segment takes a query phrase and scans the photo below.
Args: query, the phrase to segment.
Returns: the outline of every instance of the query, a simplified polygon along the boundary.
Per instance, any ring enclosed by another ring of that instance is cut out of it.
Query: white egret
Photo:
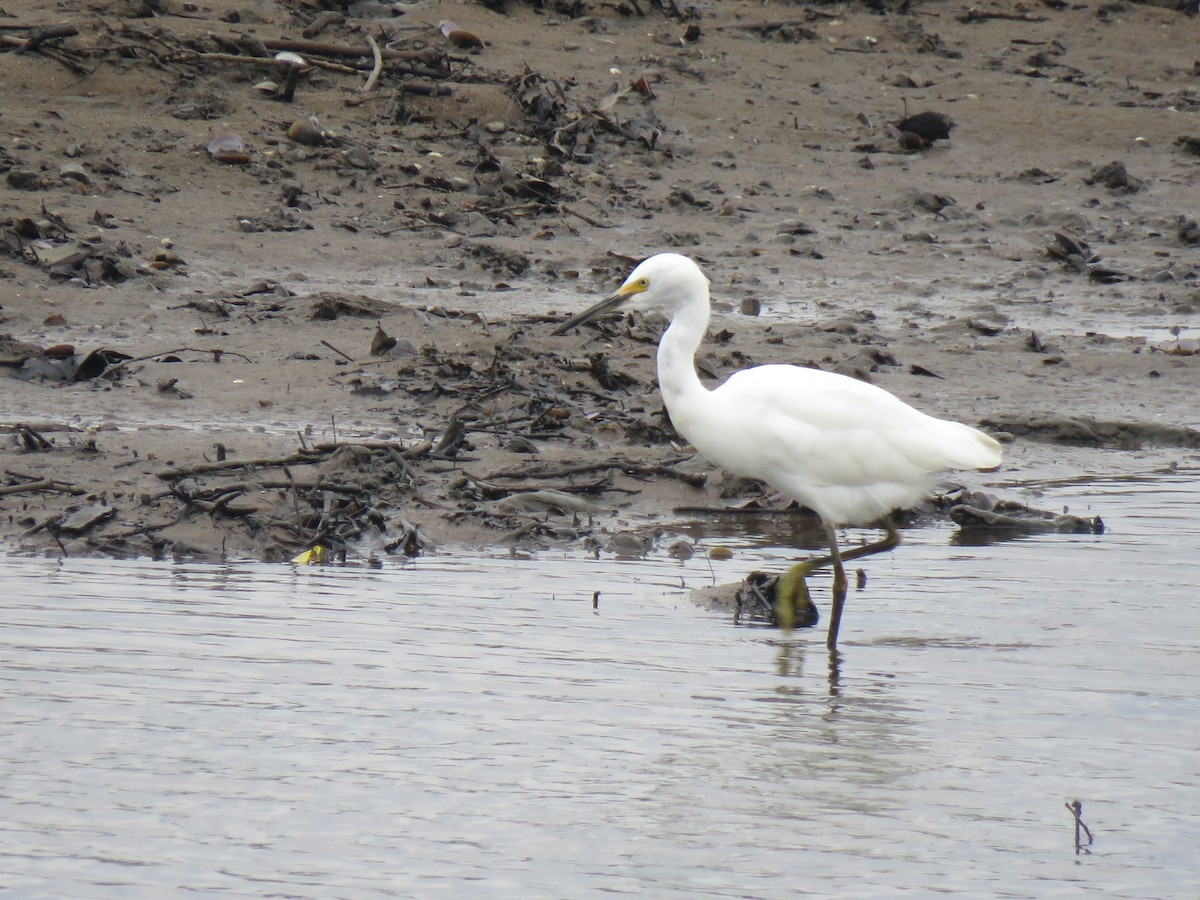
[[[894,510],[912,507],[930,492],[936,473],[951,469],[990,469],[1001,463],[1000,443],[968,425],[925,415],[879,387],[836,373],[790,365],[764,365],[736,372],[714,390],[707,390],[696,373],[694,358],[710,319],[709,281],[694,261],[680,254],[662,253],[642,261],[611,296],[556,327],[556,335],[616,307],[662,311],[672,319],[658,346],[657,369],[662,398],[674,427],[703,457],[737,474],[759,480],[817,513],[824,523],[830,555],[795,564],[775,587],[778,618],[785,629],[793,623],[796,599],[807,594],[805,575],[831,563],[835,572],[827,646],[835,650],[847,589],[844,561],[891,549],[899,543],[899,534],[887,518]],[[876,526],[886,530],[884,539],[841,553],[834,529],[844,525]]]

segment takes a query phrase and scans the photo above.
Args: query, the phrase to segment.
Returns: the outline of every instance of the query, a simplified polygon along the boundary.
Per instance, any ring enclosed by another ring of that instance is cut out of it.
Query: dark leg
[[[825,528],[830,551],[830,558],[834,570],[831,611],[826,643],[829,650],[836,650],[837,638],[847,592],[847,582],[844,569],[842,556],[839,551],[836,534],[834,527],[826,524]]]
[[[900,543],[899,533],[890,522],[884,521],[879,524],[886,532],[882,540],[841,552],[838,548],[835,531],[831,526],[826,525],[826,532],[831,554],[797,563],[780,576],[776,586],[776,616],[781,628],[787,632],[794,626],[797,598],[807,599],[808,593],[805,578],[814,571],[832,564],[834,569],[833,602],[827,644],[832,649],[836,647],[837,636],[847,591],[847,583],[843,563],[849,561],[892,549]]]
[[[880,541],[858,547],[844,553],[839,552],[835,529],[830,525],[825,526],[830,548],[829,561],[834,565],[833,596],[830,620],[827,636],[827,646],[831,651],[836,649],[838,633],[848,587],[843,562],[890,550],[897,546],[900,541],[899,533],[891,523],[887,521],[880,523],[887,533]]]
[[[845,562],[893,549],[900,544],[900,534],[891,523],[886,521],[877,522],[878,527],[885,530],[885,536],[876,542],[856,547],[850,550],[839,552],[841,560]],[[803,564],[808,567],[810,572],[827,566],[834,562],[832,554],[808,560]]]

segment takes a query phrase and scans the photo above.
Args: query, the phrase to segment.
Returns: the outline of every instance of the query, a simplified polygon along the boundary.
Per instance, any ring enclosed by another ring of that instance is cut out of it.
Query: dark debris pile
[[[383,364],[349,361],[336,377],[352,394],[387,398],[388,408],[416,410],[422,433],[401,439],[361,439],[346,437],[314,444],[301,433],[297,450],[274,458],[240,458],[218,445],[213,459],[190,465],[151,464],[151,453],[136,454],[128,463],[164,485],[155,491],[91,491],[59,481],[55,460],[60,454],[106,456],[107,439],[22,425],[11,432],[27,462],[22,472],[9,472],[0,505],[8,507],[23,494],[53,491],[65,501],[46,513],[20,516],[28,545],[51,537],[65,554],[214,556],[216,549],[190,536],[189,524],[226,535],[229,545],[264,559],[284,559],[318,546],[324,559],[419,553],[427,540],[424,532],[471,524],[489,535],[487,543],[532,546],[585,541],[602,547],[609,537],[590,522],[594,502],[617,504],[647,479],[668,477],[701,488],[706,476],[678,466],[691,457],[678,452],[651,380],[626,373],[616,378],[599,350],[576,359],[547,355],[527,345],[524,324],[492,338],[489,351],[444,349],[433,343],[416,348],[405,338],[391,339],[380,325],[372,345]],[[183,357],[218,364],[227,353],[176,347],[169,352],[138,357],[108,354],[94,361],[88,376],[112,390],[133,389],[157,378],[157,391],[188,399],[182,379],[157,376]],[[296,315],[375,315],[381,310],[368,299],[324,294],[308,298],[284,297],[262,285],[261,305]],[[70,382],[82,364],[74,357],[57,370],[32,348],[11,347],[13,356],[24,355],[43,381]],[[578,462],[539,462],[543,447],[566,442],[579,449]],[[427,309],[412,312],[417,319],[442,318],[477,327],[478,315]]]

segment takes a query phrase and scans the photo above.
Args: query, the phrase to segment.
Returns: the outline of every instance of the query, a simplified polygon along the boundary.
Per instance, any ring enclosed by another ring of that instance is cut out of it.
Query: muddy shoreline
[[[948,3],[877,13],[858,6],[772,7],[741,3],[633,8],[445,3],[405,7],[398,17],[330,20],[317,36],[326,46],[388,49],[378,58],[317,55],[287,104],[260,87],[280,74],[271,48],[303,37],[323,13],[314,3],[221,3],[127,6],[108,14],[80,4],[8,6],[3,35],[28,41],[34,27],[66,21],[77,30],[22,51],[5,44],[0,257],[0,542],[8,553],[287,560],[317,544],[358,562],[456,547],[663,552],[705,522],[677,508],[772,503],[760,487],[712,470],[683,446],[664,415],[651,368],[661,322],[618,319],[552,338],[553,323],[597,299],[643,255],[669,248],[697,257],[713,280],[716,315],[699,361],[706,379],[768,361],[814,365],[870,379],[930,413],[981,425],[1007,442],[1003,470],[966,479],[965,487],[1035,501],[1038,481],[1197,466],[1200,233],[1191,231],[1200,158],[1183,138],[1200,133],[1195,19],[1174,8],[1129,4],[1039,8],[974,19]],[[905,108],[944,111],[957,123],[950,140],[911,152],[888,130]],[[452,46],[436,27],[449,18],[482,38],[482,48]],[[246,160],[220,161],[208,147],[225,132],[241,138]],[[318,137],[293,139],[312,115]]]

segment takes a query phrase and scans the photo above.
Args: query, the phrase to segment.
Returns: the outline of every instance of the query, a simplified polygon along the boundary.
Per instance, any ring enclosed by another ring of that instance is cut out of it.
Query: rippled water
[[[662,897],[924,896],[937,892],[1013,897],[1194,897],[1200,888],[1200,754],[1197,750],[1200,626],[1195,584],[1200,490],[1193,475],[1045,487],[1042,504],[1105,517],[1105,536],[1042,536],[982,547],[953,546],[949,528],[910,530],[900,551],[869,562],[870,584],[848,602],[840,666],[832,673],[818,631],[799,634],[781,652],[776,632],[733,628],[726,617],[694,608],[686,590],[712,582],[707,560],[592,560],[547,553],[534,560],[433,557],[379,571],[11,559],[0,561],[5,628],[0,635],[0,733],[5,763],[0,785],[0,887],[19,897],[297,896],[559,897],[607,894]],[[723,583],[785,553],[746,539],[712,570]],[[1089,854],[1076,855],[1068,800],[1079,799],[1096,840]]]

